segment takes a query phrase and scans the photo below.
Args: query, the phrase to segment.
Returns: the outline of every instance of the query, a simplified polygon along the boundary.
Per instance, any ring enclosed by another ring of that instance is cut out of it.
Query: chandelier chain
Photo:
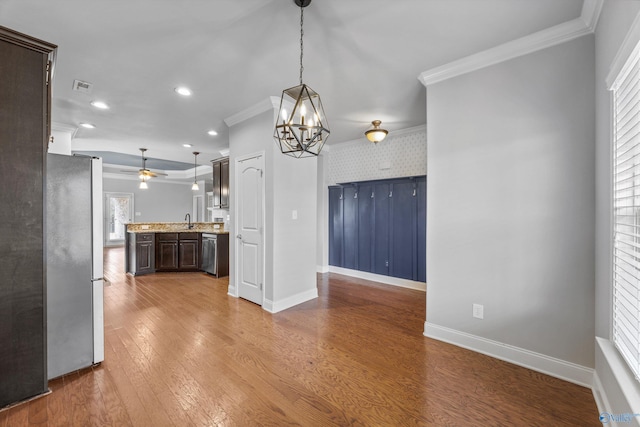
[[[300,7],[301,12],[300,19],[300,75],[299,77],[301,86],[303,83],[303,69],[304,71],[303,63],[303,37],[304,33],[303,28],[303,15],[304,7]]]

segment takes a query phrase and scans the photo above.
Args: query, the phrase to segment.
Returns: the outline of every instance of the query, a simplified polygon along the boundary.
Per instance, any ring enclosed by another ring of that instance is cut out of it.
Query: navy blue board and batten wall
[[[426,282],[426,176],[410,177],[345,183],[329,186],[329,265],[338,267],[422,282]]]

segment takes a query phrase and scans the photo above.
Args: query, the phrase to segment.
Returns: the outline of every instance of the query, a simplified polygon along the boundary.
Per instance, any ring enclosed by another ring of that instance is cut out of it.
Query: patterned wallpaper
[[[328,152],[327,184],[399,177],[421,175],[425,175],[427,171],[427,155],[426,132],[425,126],[421,126],[389,135],[386,139],[376,145],[363,138],[358,140],[332,146]]]

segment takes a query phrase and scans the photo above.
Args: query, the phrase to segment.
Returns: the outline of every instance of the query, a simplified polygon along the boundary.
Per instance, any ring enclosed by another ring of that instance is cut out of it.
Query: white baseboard
[[[270,300],[265,299],[262,307],[265,310],[272,313],[276,313],[285,310],[294,306],[310,300],[314,299],[318,297],[318,291],[316,287],[307,291],[299,293],[275,302]]]
[[[463,332],[425,322],[424,331],[425,336],[442,341],[477,352],[527,368],[561,379],[586,387],[591,388],[594,374],[593,369],[524,349]]]
[[[332,266],[328,266],[328,272],[330,272],[358,278],[377,282],[396,286],[424,291],[426,291],[426,283],[388,276],[355,270]]]
[[[597,371],[595,371],[594,376],[592,389],[592,393],[598,409],[598,413],[601,414],[608,411],[611,406],[610,405]]]
[[[317,268],[317,272],[320,273],[328,273],[329,271],[329,266],[327,265],[323,265],[325,266],[318,265]]]

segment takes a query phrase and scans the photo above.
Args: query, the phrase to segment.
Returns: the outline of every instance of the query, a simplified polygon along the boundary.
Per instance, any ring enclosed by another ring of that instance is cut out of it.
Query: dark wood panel
[[[390,230],[390,252],[389,275],[396,277],[412,280],[417,280],[417,250],[416,246],[417,222],[417,205],[414,184],[412,180],[395,182],[391,184],[391,193],[392,191],[390,218],[389,224]]]
[[[0,407],[47,391],[45,313],[44,190],[47,109],[46,67],[49,56],[41,50],[34,49],[38,41],[29,42],[27,36],[19,35],[17,44],[13,44],[10,31],[0,26],[0,181],[3,187],[0,196],[0,304]]]
[[[357,265],[357,269],[361,271],[373,272],[373,250],[374,216],[373,214],[374,198],[373,184],[364,184],[358,186],[358,246],[357,250],[358,254]]]
[[[152,272],[154,269],[154,241],[144,241],[136,244],[136,251],[137,273],[143,273]]]
[[[155,262],[157,271],[170,271],[178,269],[178,241],[164,241],[159,238],[162,234],[158,234],[156,238],[156,258]]]
[[[343,246],[344,250],[342,267],[350,269],[357,269],[358,249],[358,211],[357,186],[348,185],[343,188],[343,220],[342,224],[343,230]]]
[[[217,277],[223,277],[228,276],[229,272],[229,234],[218,234],[216,240],[217,238]]]
[[[328,226],[329,232],[329,265],[342,267],[343,259],[343,233],[342,220],[343,214],[342,191],[342,187],[332,186],[329,189],[329,222]]]
[[[196,270],[199,269],[199,246],[197,240],[179,240],[179,259],[178,266],[181,270],[190,269]]]
[[[391,202],[389,197],[391,189],[389,182],[375,183],[374,190],[374,221],[373,244],[374,259],[373,268],[373,272],[377,274],[388,275],[389,271],[390,219],[390,208]]]

